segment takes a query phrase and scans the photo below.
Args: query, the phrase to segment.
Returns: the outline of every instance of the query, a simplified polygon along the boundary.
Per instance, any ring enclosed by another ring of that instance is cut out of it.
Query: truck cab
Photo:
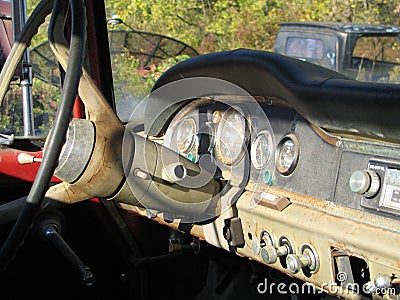
[[[400,28],[389,25],[376,25],[333,23],[309,22],[286,22],[280,24],[280,30],[278,31],[274,47],[274,52],[319,65],[336,71],[355,79],[363,81],[384,82],[398,82],[399,76],[398,77],[399,58],[396,54],[399,49],[399,42]]]
[[[41,80],[32,83],[34,105],[47,114],[55,101],[57,109],[53,122],[49,117],[48,136],[0,134],[0,243],[0,299],[220,299],[278,299],[283,300],[400,299],[400,85],[358,81],[336,72],[344,58],[339,49],[350,49],[362,67],[367,58],[345,44],[346,38],[330,35],[336,43],[328,49],[321,37],[306,36],[305,29],[299,38],[315,40],[314,47],[289,50],[303,60],[265,51],[239,49],[196,56],[173,65],[152,83],[150,94],[136,105],[118,107],[119,103],[133,104],[144,77],[135,82],[135,64],[122,59],[118,69],[113,67],[112,44],[118,39],[108,33],[105,0],[40,0],[14,44],[0,74],[0,117],[7,121],[17,114],[4,99],[13,86],[27,87],[13,75],[20,65],[28,61],[25,54],[43,24],[54,60],[61,74],[58,94],[51,94],[51,85]],[[332,70],[304,61],[309,57],[328,58]],[[22,92],[15,92],[16,103],[25,101]],[[120,83],[134,83],[128,93]],[[133,36],[123,32],[121,41]],[[375,71],[381,55],[373,60]]]

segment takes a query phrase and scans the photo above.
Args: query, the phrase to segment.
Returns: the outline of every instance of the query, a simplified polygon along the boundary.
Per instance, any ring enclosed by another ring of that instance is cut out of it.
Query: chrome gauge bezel
[[[286,135],[282,138],[278,144],[276,154],[276,168],[279,173],[285,176],[288,176],[293,173],[293,172],[297,166],[300,154],[300,144],[298,138],[292,133]],[[292,157],[289,164],[287,165],[283,165],[282,162],[285,149],[285,144],[289,142],[292,144],[291,146],[293,150]]]
[[[245,114],[241,109],[235,108],[230,108],[225,111],[218,125],[215,144],[215,150],[217,158],[223,163],[228,166],[233,166],[239,163],[243,158],[247,150],[247,146],[249,139],[249,128],[248,121]],[[223,143],[229,145],[230,141],[224,141],[223,135],[226,134],[226,127],[229,123],[228,121],[232,114],[236,114],[240,115],[242,128],[240,128],[240,131],[243,132],[243,136],[241,138],[241,142],[240,151],[234,155],[229,155],[229,153],[224,153],[223,149],[226,148],[233,149],[233,147],[223,147]]]
[[[192,150],[194,146],[196,141],[197,131],[197,126],[196,121],[192,118],[185,118],[180,121],[179,122],[176,127],[176,146],[179,152],[181,153],[188,154]],[[180,133],[180,131],[185,123],[189,123],[192,131],[186,139],[190,139],[188,144],[189,145],[182,148],[178,141],[178,137]]]
[[[259,132],[256,137],[252,144],[251,149],[251,161],[254,168],[258,170],[262,170],[266,168],[271,159],[272,155],[274,151],[274,142],[271,134],[268,130],[264,130],[264,131]],[[266,139],[267,141],[267,148],[268,154],[266,160],[262,162],[257,161],[257,158],[258,145],[261,141],[261,139]]]

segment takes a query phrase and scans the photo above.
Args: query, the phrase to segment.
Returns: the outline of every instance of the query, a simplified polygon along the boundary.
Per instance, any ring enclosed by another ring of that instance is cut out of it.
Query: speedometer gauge
[[[251,160],[254,167],[259,170],[264,169],[267,165],[271,157],[272,153],[274,149],[273,140],[271,134],[267,131],[261,131],[258,135],[254,141],[251,148]]]
[[[245,152],[248,135],[248,130],[246,118],[238,111],[234,109],[228,109],[224,114],[220,122],[217,130],[216,145],[216,152],[217,156],[224,164],[229,165],[234,165],[238,163],[242,158]]]
[[[179,151],[186,154],[190,152],[194,145],[196,137],[196,123],[194,119],[190,118],[182,120],[178,125],[176,140],[177,147]]]
[[[297,137],[293,134],[288,134],[279,142],[278,147],[278,153],[276,163],[276,167],[280,174],[285,175],[285,176],[289,175],[293,172],[296,167],[298,162],[300,149],[299,144]]]

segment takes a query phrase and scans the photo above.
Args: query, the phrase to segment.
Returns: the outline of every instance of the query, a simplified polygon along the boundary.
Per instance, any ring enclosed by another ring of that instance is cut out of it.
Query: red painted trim
[[[83,103],[81,99],[77,95],[73,108],[73,117],[76,118],[85,118],[85,108]],[[66,37],[67,41],[70,41],[71,29],[71,16],[69,11],[68,13],[68,17],[66,23],[66,25],[64,30],[65,34],[65,39]]]
[[[36,162],[28,164],[19,164],[17,158],[20,153],[26,153],[38,158],[42,158],[42,151],[35,152],[31,152],[23,151],[12,149],[0,149],[0,174],[6,175],[14,178],[29,182],[33,182],[39,169],[40,163]],[[60,182],[59,178],[53,177],[51,182]]]
[[[90,201],[91,202],[99,204],[101,204],[101,200],[98,198],[93,198],[89,199]]]
[[[102,62],[99,62],[98,48],[98,44],[96,34],[94,14],[94,6],[92,0],[86,0],[85,2],[87,9],[86,11],[87,15],[87,29],[88,51],[88,55],[89,59],[91,76],[97,86],[101,88],[100,77],[100,73],[99,64]]]
[[[73,117],[76,118],[81,118],[81,119],[85,118],[85,109],[84,105],[82,101],[78,96],[77,99],[75,101],[73,108]]]

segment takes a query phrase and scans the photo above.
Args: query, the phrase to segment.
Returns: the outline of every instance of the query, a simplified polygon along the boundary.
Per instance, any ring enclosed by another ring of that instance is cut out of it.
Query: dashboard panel
[[[369,295],[367,288],[384,273],[396,278],[400,275],[398,262],[399,256],[394,247],[400,243],[397,204],[398,171],[396,162],[383,157],[393,145],[379,144],[379,149],[369,153],[370,147],[355,146],[359,141],[334,136],[317,129],[303,118],[292,108],[277,101],[258,101],[259,109],[245,115],[246,107],[228,97],[221,96],[195,100],[179,111],[171,121],[164,138],[164,144],[195,162],[201,161],[203,155],[210,156],[217,167],[216,175],[233,187],[242,187],[240,197],[232,199],[237,214],[224,210],[216,221],[200,226],[206,242],[233,251],[223,232],[226,225],[222,220],[240,218],[243,235],[243,245],[236,245],[235,252],[239,254],[268,265],[323,289],[329,293],[341,295],[347,298],[353,298],[360,294]],[[370,170],[377,173],[380,181],[379,191],[372,196],[367,197],[352,190],[351,183],[356,171]],[[191,150],[179,146],[181,139],[190,141]],[[182,126],[186,127],[189,122],[191,129],[185,131],[188,137],[181,136]],[[260,115],[265,115],[268,124],[260,124]],[[338,279],[343,273],[347,280]],[[227,148],[222,147],[217,144],[226,143]],[[233,154],[227,153],[229,149],[235,149]],[[382,200],[386,206],[382,209]],[[230,124],[221,125],[224,121]]]
[[[393,114],[398,109],[395,104],[397,87],[361,84],[316,66],[270,54],[239,50],[196,59],[179,65],[160,79],[155,89],[181,78],[210,75],[230,81],[246,88],[248,96],[223,93],[224,89],[194,98],[190,96],[171,109],[171,99],[167,97],[155,102],[146,116],[158,115],[162,105],[168,108],[168,113],[159,118],[156,128],[145,125],[145,134],[190,161],[208,170],[223,188],[218,201],[229,204],[208,220],[190,225],[190,233],[213,245],[269,266],[299,279],[330,294],[350,299],[374,298],[398,298],[400,279],[400,257],[398,249],[400,242],[399,198],[400,190],[400,147]],[[387,118],[374,114],[379,105],[394,107]],[[164,224],[163,210],[152,211],[151,217]],[[139,213],[149,216],[149,207],[134,208]],[[168,226],[179,228],[179,218],[175,218]],[[202,86],[201,81],[191,81],[193,88]],[[237,67],[232,61],[242,66],[240,73],[234,72]]]

